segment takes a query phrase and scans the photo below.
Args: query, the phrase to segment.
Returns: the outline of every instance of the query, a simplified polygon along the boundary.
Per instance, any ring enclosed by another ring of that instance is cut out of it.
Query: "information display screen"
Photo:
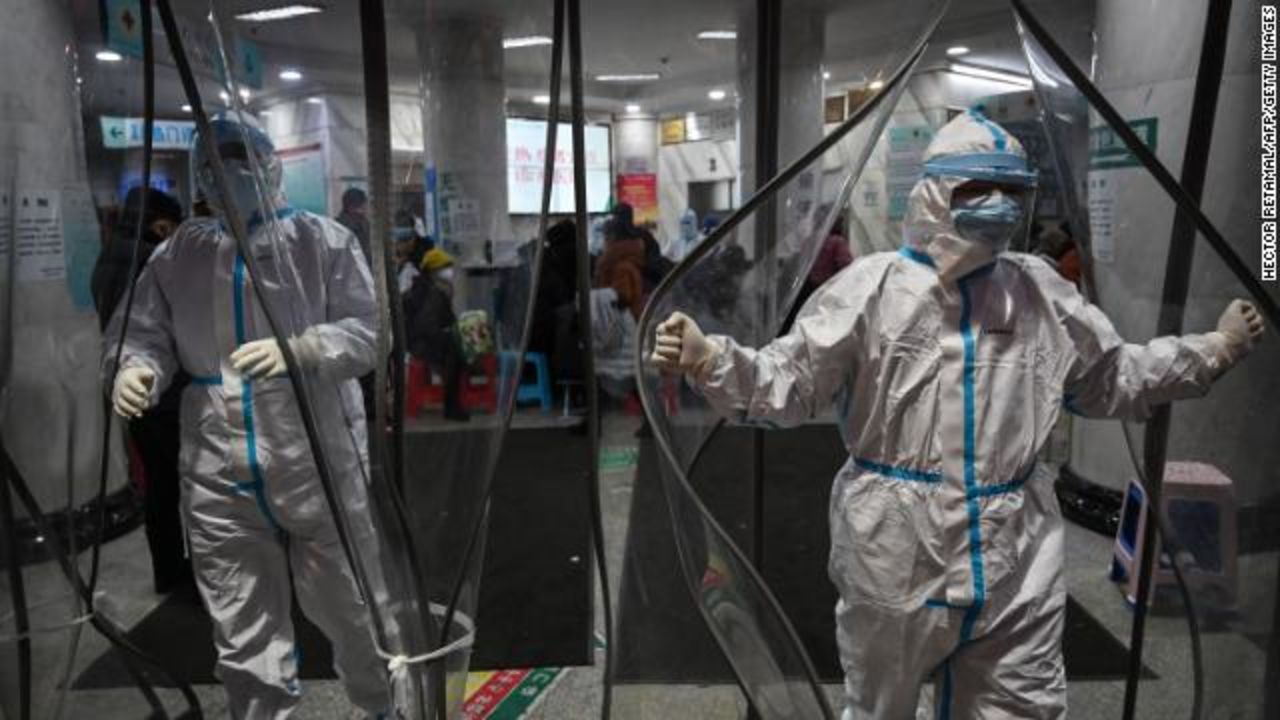
[[[513,214],[535,214],[540,212],[545,158],[546,122],[541,120],[507,119],[507,131],[509,212]],[[590,125],[585,127],[585,156],[588,213],[606,212],[611,186],[609,126]],[[574,211],[573,160],[571,125],[560,123],[557,132],[554,185],[551,202],[551,213],[569,213]]]

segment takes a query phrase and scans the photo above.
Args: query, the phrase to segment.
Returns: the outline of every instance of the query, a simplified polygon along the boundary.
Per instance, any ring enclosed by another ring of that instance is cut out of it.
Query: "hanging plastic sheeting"
[[[5,10],[16,18],[0,31],[17,67],[27,67],[28,58],[45,74],[42,82],[24,72],[8,72],[4,81],[4,129],[0,133],[0,250],[4,288],[0,290],[1,410],[5,456],[2,515],[5,575],[0,581],[0,677],[5,718],[44,716],[61,701],[58,687],[72,670],[75,647],[90,609],[55,562],[39,549],[40,530],[10,492],[11,472],[19,473],[43,509],[54,516],[70,552],[82,547],[87,538],[72,526],[83,503],[92,498],[92,470],[99,453],[101,406],[93,361],[99,334],[90,296],[88,308],[77,302],[69,286],[62,243],[63,227],[76,224],[92,248],[98,245],[99,226],[90,194],[83,150],[72,23],[67,6],[52,2],[27,13],[12,2]],[[72,142],[48,143],[49,126],[55,123]],[[93,440],[83,446],[73,443],[76,431]],[[122,475],[117,466],[114,485],[119,488]]]
[[[219,97],[231,107],[211,113],[200,97],[185,48],[178,65],[198,124],[192,174],[214,217],[185,225],[167,255],[153,259],[143,280],[143,299],[128,338],[123,368],[135,360],[163,377],[178,360],[165,350],[165,338],[173,338],[198,387],[187,408],[213,454],[230,448],[226,466],[200,451],[192,457],[195,486],[187,500],[195,566],[206,592],[228,600],[216,603],[215,622],[234,622],[240,613],[265,609],[277,632],[266,640],[294,665],[286,610],[291,586],[307,615],[329,636],[351,701],[373,715],[389,708],[404,717],[442,717],[458,713],[471,642],[488,488],[516,385],[536,252],[504,254],[490,262],[458,263],[452,303],[477,310],[464,344],[457,321],[426,342],[449,343],[447,351],[426,350],[432,362],[441,354],[470,350],[460,383],[488,368],[484,406],[489,413],[431,446],[409,476],[369,471],[366,403],[356,379],[375,368],[377,332],[388,332],[361,244],[339,224],[291,203],[286,177],[288,161],[246,103],[227,24],[214,3],[207,13],[213,65],[222,68]],[[159,317],[156,290],[188,278],[181,291],[197,298],[172,307],[188,322]],[[220,577],[232,562],[246,563],[262,580],[245,589],[253,607]],[[449,292],[446,262],[423,268],[448,310]],[[184,37],[166,3],[159,4],[168,38],[175,45]],[[225,664],[244,694],[257,690],[258,679]],[[237,536],[217,542],[213,525],[231,519]],[[506,208],[472,208],[505,217]],[[383,242],[371,237],[369,251],[381,251]],[[188,271],[212,267],[207,275]]]
[[[749,559],[704,504],[696,484],[698,456],[719,423],[703,400],[676,378],[659,374],[649,363],[655,325],[677,310],[692,316],[706,332],[728,334],[744,344],[757,345],[776,335],[830,226],[848,202],[850,192],[891,115],[932,30],[945,11],[945,2],[920,2],[896,15],[913,19],[911,26],[896,34],[893,48],[867,76],[884,78],[883,88],[818,144],[760,190],[680,263],[654,294],[641,319],[637,370],[645,411],[662,454],[662,476],[683,577],[702,616],[756,712],[764,718],[832,717],[831,707],[810,660],[785,614]],[[749,479],[743,478],[741,492],[749,493]]]
[[[120,555],[101,556],[100,543],[134,530],[141,521],[140,489],[127,479],[122,428],[105,412],[97,362],[101,352],[100,320],[118,300],[131,268],[158,240],[152,216],[176,223],[177,205],[153,202],[144,213],[136,189],[148,174],[143,158],[144,75],[114,71],[107,61],[87,63],[81,53],[100,44],[95,11],[62,1],[29,8],[9,2],[2,9],[9,18],[0,30],[9,71],[0,85],[0,303],[0,566],[0,714],[7,718],[64,717],[90,713],[70,691],[84,660],[106,653],[122,659],[129,678],[142,692],[132,712],[166,716],[165,693],[157,693],[151,683],[175,685],[167,670],[129,644],[122,629],[148,609],[137,588],[119,580]],[[136,69],[141,61],[116,56],[110,61]],[[141,532],[122,541],[135,556]],[[179,684],[196,715],[200,711],[189,688]],[[131,54],[139,58],[150,46],[140,41]],[[119,179],[119,185],[90,182],[98,177]],[[161,184],[159,171],[151,173],[152,187]]]
[[[454,2],[428,3],[395,0],[386,3],[388,59],[392,76],[410,78],[416,92],[391,96],[392,218],[397,264],[392,293],[400,298],[404,313],[407,376],[402,493],[407,527],[417,553],[419,590],[439,622],[448,622],[448,634],[437,641],[446,646],[468,632],[476,612],[494,472],[507,424],[531,419],[514,408],[529,369],[523,357],[546,226],[547,202],[567,189],[547,182],[570,154],[567,125],[558,123],[559,72],[555,59],[563,29],[556,26],[555,3]],[[444,658],[450,715],[459,712],[470,654],[463,646]],[[553,44],[520,49],[518,65],[504,56],[504,37],[554,37]],[[519,120],[507,117],[508,99],[524,105]],[[554,98],[548,105],[533,104],[537,94]],[[440,318],[453,318],[443,331]]]
[[[1060,27],[1043,22],[1016,0],[1012,5],[1068,208],[1085,290],[1129,342],[1143,342],[1159,334],[1208,332],[1232,298],[1250,299],[1268,320],[1270,336],[1217,382],[1205,398],[1151,410],[1156,420],[1141,426],[1071,418],[1071,453],[1063,477],[1111,493],[1119,522],[1107,537],[1069,526],[1069,561],[1098,568],[1095,576],[1073,583],[1071,594],[1117,636],[1137,639],[1144,668],[1139,680],[1131,661],[1128,707],[1122,707],[1120,693],[1072,692],[1072,712],[1094,717],[1275,717],[1280,676],[1279,625],[1280,537],[1274,523],[1258,522],[1276,511],[1280,476],[1274,430],[1280,423],[1280,383],[1275,374],[1280,348],[1275,341],[1277,291],[1261,284],[1256,199],[1259,162],[1255,108],[1259,66],[1251,59],[1260,18],[1251,5],[1163,7],[1113,2],[1098,3],[1093,77],[1088,79],[1059,47]],[[1161,553],[1150,587],[1150,605],[1140,632],[1130,633],[1140,584],[1140,552],[1156,537]],[[1143,499],[1160,489],[1160,515],[1146,512]],[[1180,168],[1184,176],[1178,181],[1166,168]]]

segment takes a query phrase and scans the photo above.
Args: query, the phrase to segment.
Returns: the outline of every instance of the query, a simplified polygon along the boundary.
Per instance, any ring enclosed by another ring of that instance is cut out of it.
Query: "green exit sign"
[[[1139,166],[1140,162],[1129,150],[1123,141],[1110,126],[1103,125],[1090,128],[1089,169],[1107,169]],[[1154,153],[1157,148],[1158,118],[1152,117],[1128,121],[1129,127],[1140,139],[1144,145]]]

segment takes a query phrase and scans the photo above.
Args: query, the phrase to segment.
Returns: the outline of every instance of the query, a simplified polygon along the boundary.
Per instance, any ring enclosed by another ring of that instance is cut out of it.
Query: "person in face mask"
[[[467,369],[452,299],[454,291],[454,266],[452,256],[437,247],[425,253],[421,262],[421,273],[404,299],[408,351],[413,357],[426,364],[440,374],[444,388],[444,417],[449,420],[468,421],[470,416],[461,404],[461,386]]]
[[[705,336],[692,319],[678,312],[658,326],[653,361],[662,369],[683,372],[716,411],[730,419],[800,424],[834,401],[850,457],[835,479],[829,511],[831,542],[829,573],[838,590],[837,639],[846,681],[846,717],[892,720],[915,716],[921,685],[934,678],[939,718],[1065,718],[1066,692],[1061,646],[1065,606],[1062,521],[1051,484],[1032,470],[1062,407],[1089,417],[1144,419],[1161,403],[1204,395],[1216,379],[1247,355],[1262,333],[1261,319],[1249,303],[1231,302],[1214,331],[1126,344],[1105,315],[1041,258],[1005,250],[1024,231],[1035,176],[1017,139],[975,110],[942,127],[926,151],[923,176],[909,195],[902,250],[862,256],[813,293],[789,333],[759,350],[741,346],[727,336]]]
[[[376,356],[374,330],[378,315],[371,275],[355,236],[335,221],[286,206],[280,186],[280,162],[268,137],[250,118],[221,115],[210,121],[233,206],[248,228],[246,243],[262,276],[253,275],[228,229],[231,211],[198,136],[191,156],[197,184],[215,216],[189,219],[155,251],[139,278],[126,333],[121,307],[104,333],[103,378],[112,382],[112,400],[117,414],[132,420],[144,412],[182,370],[192,378],[181,400],[181,506],[199,591],[212,620],[218,657],[217,673],[226,690],[231,718],[280,719],[290,715],[302,699],[291,611],[292,597],[332,643],[336,668],[353,703],[373,717],[386,711],[390,703],[386,664],[378,656],[370,630],[369,608],[359,593],[331,513],[344,512],[354,545],[367,548],[374,535],[362,483],[349,480],[366,476],[366,426],[357,377],[372,370]],[[343,508],[331,509],[319,480],[279,342],[267,324],[262,301],[271,302],[304,376],[310,379],[315,417],[341,423],[342,438],[323,437],[328,465],[339,480]],[[114,365],[116,343],[125,335],[118,372]],[[262,172],[262,192],[255,180],[255,168]]]

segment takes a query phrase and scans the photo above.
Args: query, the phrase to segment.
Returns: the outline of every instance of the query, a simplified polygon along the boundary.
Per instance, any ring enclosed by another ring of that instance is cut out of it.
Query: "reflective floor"
[[[639,417],[613,410],[605,415],[601,442],[604,519],[612,587],[617,588],[621,578],[632,492],[637,475]],[[1110,539],[1068,523],[1066,574],[1071,595],[1118,640],[1127,645],[1130,611],[1115,587],[1104,581],[1113,548]],[[1142,682],[1142,717],[1179,718],[1188,712],[1192,688],[1188,680],[1189,650],[1183,617],[1154,616],[1150,621],[1144,661],[1154,676]],[[731,719],[744,717],[745,703],[736,688],[724,687],[722,693],[695,686],[669,686],[659,690],[623,684],[615,689],[615,717]],[[107,545],[102,587],[109,614],[129,628],[153,610],[163,599],[151,592],[150,562],[141,528]],[[602,628],[597,594],[597,666],[565,668],[521,715],[500,715],[548,720],[597,717],[601,694]],[[1123,680],[1107,681],[1073,681],[1068,685],[1071,718],[1118,718],[1124,691]],[[134,718],[142,705],[136,690],[77,690],[72,693],[71,717]],[[1204,637],[1207,657],[1234,659],[1229,670],[1249,684],[1260,681],[1246,675],[1261,672],[1266,661],[1262,648],[1239,635],[1207,633]],[[304,700],[295,716],[301,720],[361,717],[347,701],[338,681],[304,681]],[[1252,578],[1245,588],[1274,587],[1277,559],[1275,552],[1241,556],[1241,576]],[[225,700],[219,685],[197,685],[197,690],[207,717],[226,718]],[[74,677],[97,660],[107,647],[97,634],[86,632]],[[564,422],[558,411],[551,414],[521,413],[515,427]],[[1267,600],[1248,596],[1239,598],[1243,615],[1266,617],[1270,607],[1253,607]],[[180,697],[174,690],[159,690],[171,708],[181,707]],[[931,692],[927,689],[918,717],[928,718]],[[839,687],[827,687],[833,704],[839,706]],[[49,677],[51,668],[36,668],[36,677]],[[410,429],[432,431],[432,424],[424,422]],[[1040,473],[1054,472],[1044,465]]]

